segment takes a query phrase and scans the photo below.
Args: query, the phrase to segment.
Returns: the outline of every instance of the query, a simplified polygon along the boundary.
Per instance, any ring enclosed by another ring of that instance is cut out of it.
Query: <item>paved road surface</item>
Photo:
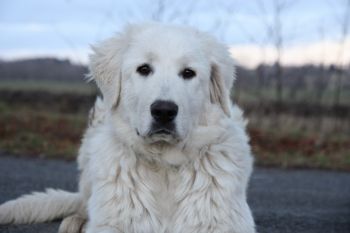
[[[249,192],[249,203],[253,210],[259,233],[350,233],[350,173],[331,172],[311,170],[291,170],[287,171],[276,169],[256,169],[251,181]],[[75,163],[60,161],[33,159],[23,159],[0,156],[0,203],[18,196],[36,190],[42,191],[47,187],[60,188],[71,190],[76,190],[76,172]],[[0,233],[53,233],[57,232],[59,222],[41,224],[13,226],[0,226]]]

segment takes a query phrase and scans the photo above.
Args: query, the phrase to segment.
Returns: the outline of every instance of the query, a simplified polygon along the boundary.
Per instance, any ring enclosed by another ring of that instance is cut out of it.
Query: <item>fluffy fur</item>
[[[185,27],[157,24],[130,25],[121,33],[95,46],[90,59],[90,77],[95,80],[103,95],[103,100],[99,98],[90,114],[91,120],[83,139],[78,158],[80,174],[79,194],[71,194],[59,191],[49,191],[45,194],[37,193],[8,202],[0,206],[0,223],[30,223],[50,220],[61,217],[66,217],[59,228],[59,233],[118,233],[122,232],[131,233],[255,233],[254,221],[246,201],[246,189],[252,169],[252,158],[241,110],[230,102],[230,92],[234,79],[234,64],[226,48],[207,34]],[[176,118],[176,134],[149,136],[152,119],[149,108],[152,103],[158,99],[174,101],[179,107],[179,112]],[[137,67],[145,63],[151,64],[153,71],[149,77],[142,77],[136,71]],[[188,67],[196,71],[196,76],[188,81],[180,77],[181,69]]]

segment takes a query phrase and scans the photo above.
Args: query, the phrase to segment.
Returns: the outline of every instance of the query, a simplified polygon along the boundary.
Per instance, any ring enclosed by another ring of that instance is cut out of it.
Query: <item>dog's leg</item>
[[[91,192],[91,182],[89,181],[89,177],[87,173],[87,165],[89,161],[89,153],[83,153],[85,152],[84,148],[85,144],[83,144],[79,154],[78,160],[78,164],[80,172],[79,185],[79,191],[81,198],[81,202],[77,212],[63,219],[60,225],[58,233],[85,233],[86,224],[87,220],[87,210],[86,206]]]
[[[101,227],[98,227],[94,228],[89,228],[86,233],[122,233],[122,232],[117,230],[113,228]]]
[[[84,233],[84,227],[86,222],[86,218],[76,214],[74,215],[72,215],[63,219],[62,223],[61,223],[59,228],[58,233]]]
[[[103,178],[96,179],[92,186],[92,192],[88,204],[89,222],[87,226],[87,233],[108,232],[160,232],[160,222],[157,210],[157,203],[153,195],[150,182],[155,179],[147,179],[148,176],[145,168],[141,169],[141,164],[137,167],[127,167],[123,168],[116,164],[111,167],[111,171],[105,170],[107,175]],[[105,229],[105,227],[111,227],[111,229]]]
[[[148,195],[136,193],[140,190],[132,190],[125,186],[120,184],[119,188],[109,184],[105,184],[97,188],[100,190],[94,190],[89,201],[89,224],[88,222],[86,233],[100,233],[143,232],[159,232],[160,226],[159,221],[147,200],[149,193]],[[109,225],[112,228],[108,228]]]
[[[244,137],[236,137],[240,134],[223,135],[220,140],[201,149],[201,155],[198,159],[194,161],[193,166],[188,166],[182,169],[179,175],[181,178],[180,185],[175,193],[177,208],[173,218],[172,232],[177,233],[245,233],[255,233],[255,228],[254,223],[250,209],[246,201],[246,190],[248,181],[252,168],[252,159],[248,145]]]
[[[230,183],[232,180],[228,177],[225,178],[228,180],[221,180],[208,174],[202,173],[197,173],[192,188],[182,195],[178,193],[178,208],[174,216],[174,221],[171,228],[173,233],[254,233],[255,229],[253,219],[249,208],[246,201],[245,194],[240,190],[231,191]]]
[[[86,203],[89,197],[90,193],[89,188],[90,190],[90,184],[89,182],[85,182],[86,180],[86,175],[83,171],[80,177],[80,182],[79,187],[82,200],[81,199],[81,204],[77,212],[74,214],[63,219],[62,223],[60,225],[58,233],[85,233],[85,226],[88,218],[87,217],[87,212]]]

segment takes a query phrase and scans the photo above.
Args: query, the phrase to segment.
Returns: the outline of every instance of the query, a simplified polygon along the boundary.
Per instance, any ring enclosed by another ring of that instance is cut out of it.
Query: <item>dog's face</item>
[[[223,47],[204,34],[191,29],[155,24],[134,26],[118,37],[108,40],[95,49],[95,53],[91,58],[91,73],[101,90],[105,100],[109,105],[112,111],[116,111],[124,121],[129,125],[130,129],[147,143],[166,142],[172,144],[184,140],[199,123],[205,119],[205,109],[207,103],[215,103],[220,105],[225,113],[229,116],[229,90],[232,84],[234,75],[232,61]],[[233,72],[224,76],[228,72]]]
[[[135,36],[130,42],[131,44],[123,59],[122,71],[122,86],[120,104],[121,111],[124,115],[125,119],[129,119],[132,126],[141,137],[150,142],[163,141],[173,142],[184,139],[191,128],[198,123],[205,102],[209,100],[209,90],[210,64],[208,59],[200,48],[197,41],[192,38],[173,30],[169,30],[164,34],[156,34],[154,30],[146,30]]]

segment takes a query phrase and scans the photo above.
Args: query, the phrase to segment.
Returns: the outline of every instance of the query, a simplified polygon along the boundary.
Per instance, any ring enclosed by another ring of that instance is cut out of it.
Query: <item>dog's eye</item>
[[[148,64],[144,64],[140,66],[138,66],[136,71],[141,75],[144,76],[148,76],[152,71],[152,69],[150,65]]]
[[[196,76],[196,72],[193,70],[189,68],[185,68],[180,74],[184,79],[190,79]]]

